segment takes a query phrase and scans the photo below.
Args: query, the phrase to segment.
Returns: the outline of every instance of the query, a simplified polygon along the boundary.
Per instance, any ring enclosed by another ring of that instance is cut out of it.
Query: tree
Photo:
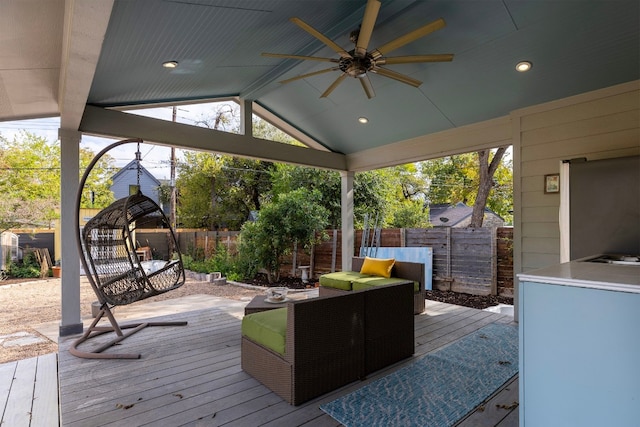
[[[506,149],[502,148],[499,157],[495,156],[494,169],[490,178],[488,158],[492,155],[488,149],[488,156],[484,162],[487,168],[487,172],[481,173],[480,169],[478,153],[468,153],[420,162],[420,169],[428,184],[427,197],[428,204],[455,203],[462,202],[466,204],[475,205],[478,195],[485,197],[479,193],[481,179],[490,184],[493,191],[488,192],[485,205],[482,209],[486,206],[499,215],[508,223],[512,222],[513,199],[513,190],[511,161],[503,159]]]
[[[51,198],[43,199],[23,200],[13,197],[5,197],[0,205],[0,233],[12,229],[30,227],[40,227],[47,228],[51,226],[51,221],[57,217],[56,211],[59,207],[59,202]]]
[[[113,158],[108,154],[104,154],[93,168],[86,181],[81,199],[80,208],[95,208],[102,209],[109,205],[115,200],[114,195],[110,188],[112,183],[111,179],[114,173]],[[80,162],[80,175],[83,175],[85,170],[96,155],[92,150],[80,146],[79,152]]]
[[[11,140],[0,136],[0,166],[2,170],[0,177],[0,191],[3,195],[3,208],[1,213],[0,224],[11,225],[7,228],[15,228],[21,226],[49,226],[51,221],[57,217],[60,203],[60,145],[56,142],[50,142],[45,139],[27,131],[22,131]],[[112,160],[109,156],[104,156],[96,165],[88,180],[83,194],[81,207],[104,207],[113,201],[113,195],[110,189],[111,164]],[[80,147],[80,162],[81,174],[94,156],[93,151]]]
[[[473,208],[471,221],[469,227],[473,228],[482,227],[484,216],[484,212],[489,194],[494,185],[493,176],[497,169],[506,150],[506,147],[499,147],[490,160],[490,150],[482,150],[477,152],[479,168],[479,178],[478,191]]]
[[[422,201],[414,200],[405,200],[394,210],[392,219],[388,224],[389,227],[394,228],[428,228],[431,226],[428,220],[428,210]]]
[[[222,156],[210,153],[186,151],[184,155],[184,161],[179,166],[179,172],[176,184],[179,196],[178,201],[178,216],[183,227],[213,229],[222,222],[220,211],[217,207],[219,199],[217,177],[223,165]]]
[[[227,213],[227,223],[229,228],[239,230],[242,224],[249,218],[251,213],[261,210],[262,202],[271,191],[270,171],[275,167],[271,162],[232,157],[225,157],[221,178],[226,190],[222,203],[222,207]]]
[[[321,196],[318,191],[311,191],[301,188],[284,194],[280,194],[275,200],[264,204],[255,222],[246,222],[242,228],[240,238],[240,252],[242,257],[249,260],[254,270],[261,268],[266,270],[269,283],[278,282],[283,255],[289,254],[293,250],[294,244],[307,250],[318,242],[318,235],[327,227],[327,210],[320,204]]]
[[[275,195],[301,188],[319,190],[321,198],[321,204],[328,209],[328,226],[332,228],[339,228],[341,224],[341,180],[338,172],[284,164],[277,164],[272,174],[272,191]],[[356,227],[363,227],[365,214],[372,218],[379,217],[379,226],[383,226],[390,221],[393,214],[393,208],[397,201],[398,186],[393,170],[378,170],[378,171],[357,172],[354,177],[354,223]]]
[[[426,195],[428,204],[432,204],[455,203],[460,202],[467,203],[471,200],[472,201],[477,190],[473,184],[476,177],[476,168],[472,152],[459,155],[451,156],[425,161],[420,163],[420,170],[427,184],[427,190]]]
[[[184,162],[179,165],[179,176],[176,184],[179,195],[179,218],[183,226],[212,229],[222,228],[239,229],[250,216],[251,212],[260,210],[263,198],[269,198],[271,187],[270,172],[274,165],[270,162],[206,153],[185,152]],[[216,107],[211,114],[202,118],[198,123],[209,128],[237,133],[239,129],[239,108],[232,104],[224,104]],[[253,132],[255,136],[290,144],[296,143],[292,138],[263,120],[254,117]]]

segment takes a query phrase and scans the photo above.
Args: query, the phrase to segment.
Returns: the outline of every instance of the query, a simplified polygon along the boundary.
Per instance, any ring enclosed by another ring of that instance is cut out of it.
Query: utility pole
[[[172,146],[171,149],[170,172],[170,186],[171,190],[170,197],[170,224],[173,229],[177,228],[176,227],[176,168],[175,147]],[[176,123],[177,111],[177,107],[173,105],[172,116],[172,121]]]

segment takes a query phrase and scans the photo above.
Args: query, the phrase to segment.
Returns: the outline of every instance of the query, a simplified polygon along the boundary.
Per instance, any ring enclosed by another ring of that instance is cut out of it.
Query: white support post
[[[253,108],[252,101],[244,99],[240,99],[240,134],[251,136],[253,135],[252,130],[252,126]]]
[[[342,271],[351,271],[351,261],[353,256],[354,240],[354,194],[353,189],[354,175],[354,171],[340,171],[341,181],[341,209],[342,237],[341,241],[342,247]]]
[[[83,329],[80,307],[80,264],[78,251],[76,245],[76,233],[75,212],[76,194],[79,183],[79,146],[82,134],[78,131],[66,129],[59,129],[59,137],[61,145],[61,255],[62,276],[61,295],[61,322],[59,328],[59,336],[65,336],[82,333]]]

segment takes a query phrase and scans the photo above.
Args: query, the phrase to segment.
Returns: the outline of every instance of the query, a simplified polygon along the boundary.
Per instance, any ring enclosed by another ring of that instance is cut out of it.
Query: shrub
[[[215,253],[212,257],[198,260],[189,255],[183,255],[182,258],[185,269],[201,273],[221,272],[222,275],[225,276],[231,280],[238,280],[242,278],[237,258],[229,254],[227,248],[223,245],[217,245]]]
[[[10,262],[8,271],[10,276],[18,278],[40,278],[40,265],[34,253],[27,253],[21,263]]]
[[[256,272],[260,268],[266,269],[269,283],[279,280],[279,271],[283,256],[290,254],[295,243],[307,250],[311,248],[318,240],[318,233],[323,231],[327,224],[328,211],[321,203],[321,194],[316,190],[311,191],[301,188],[287,193],[280,194],[276,200],[263,204],[257,220],[253,222],[247,222],[242,226],[239,250],[242,255],[241,264],[244,272]]]

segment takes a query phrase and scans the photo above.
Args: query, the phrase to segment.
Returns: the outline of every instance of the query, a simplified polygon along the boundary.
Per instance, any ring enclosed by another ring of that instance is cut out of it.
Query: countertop
[[[530,281],[560,285],[626,292],[635,293],[640,293],[640,265],[618,265],[603,263],[595,263],[576,260],[518,274],[520,282]]]

